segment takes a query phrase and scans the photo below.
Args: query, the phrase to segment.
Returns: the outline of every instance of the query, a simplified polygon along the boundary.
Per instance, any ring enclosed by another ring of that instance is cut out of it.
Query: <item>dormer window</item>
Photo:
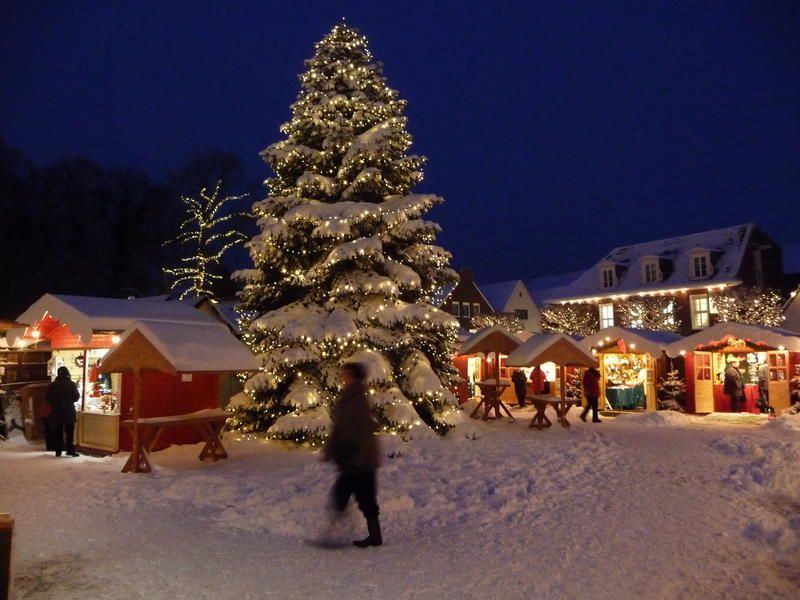
[[[705,255],[693,256],[693,276],[696,278],[706,278],[708,275],[708,257]]]
[[[661,281],[661,271],[659,267],[658,259],[646,259],[642,261],[642,279],[643,283],[655,283]]]
[[[615,270],[613,267],[606,267],[601,270],[601,286],[604,288],[611,288],[615,287],[616,283]]]
[[[692,279],[707,279],[713,274],[713,270],[710,251],[703,249],[697,249],[689,253],[689,277]]]

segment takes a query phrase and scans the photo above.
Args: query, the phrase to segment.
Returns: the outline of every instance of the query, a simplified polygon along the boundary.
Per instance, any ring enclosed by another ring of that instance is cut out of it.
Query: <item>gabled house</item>
[[[777,243],[752,224],[744,224],[689,235],[614,248],[596,264],[567,285],[549,290],[546,303],[584,305],[595,311],[601,328],[617,325],[643,327],[635,323],[620,323],[620,307],[633,298],[661,297],[671,300],[665,304],[665,311],[672,311],[670,317],[680,322],[679,333],[688,334],[714,324],[716,320],[714,297],[729,288],[739,286],[777,289],[782,287],[782,252]]]
[[[450,313],[457,318],[462,329],[467,330],[472,330],[472,318],[479,315],[493,312],[492,306],[476,283],[473,271],[467,268],[458,269],[459,283],[441,290],[437,293],[437,302],[441,298],[441,309]]]
[[[509,313],[513,314],[524,323],[524,330],[530,332],[541,332],[540,312],[530,292],[522,280],[511,280],[497,283],[481,284],[479,288],[495,313]]]

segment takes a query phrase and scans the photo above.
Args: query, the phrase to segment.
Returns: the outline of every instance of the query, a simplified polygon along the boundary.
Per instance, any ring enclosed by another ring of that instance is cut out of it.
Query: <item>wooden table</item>
[[[551,420],[546,416],[546,407],[551,406],[555,409],[558,421],[563,427],[567,428],[571,426],[566,417],[567,413],[571,407],[580,403],[580,400],[574,399],[567,399],[563,400],[557,396],[533,395],[527,395],[526,400],[531,402],[536,409],[536,413],[528,427],[541,429],[552,426]]]
[[[198,459],[210,458],[214,461],[229,457],[222,444],[220,435],[227,419],[231,416],[229,412],[221,409],[206,409],[192,413],[177,415],[139,419],[137,423],[140,437],[140,447],[132,452],[122,471],[150,472],[152,468],[149,458],[149,453],[153,450],[164,430],[170,427],[185,425],[192,425],[199,431],[205,442]],[[127,420],[120,423],[133,433],[135,422],[131,420]]]
[[[491,418],[501,419],[501,410],[505,412],[512,422],[515,420],[508,407],[500,398],[504,390],[511,384],[502,382],[498,384],[483,382],[475,382],[480,389],[482,394],[481,401],[475,408],[470,416],[476,418],[482,406],[484,407],[484,413],[481,419],[486,420],[490,418],[489,414],[493,409],[496,416]]]

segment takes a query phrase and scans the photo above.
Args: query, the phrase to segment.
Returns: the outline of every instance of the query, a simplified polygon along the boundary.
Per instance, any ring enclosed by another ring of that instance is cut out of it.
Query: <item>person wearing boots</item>
[[[383,545],[379,519],[379,509],[376,498],[376,471],[379,466],[378,444],[375,434],[377,425],[371,414],[365,386],[366,370],[361,363],[345,363],[341,370],[343,387],[333,407],[331,416],[333,423],[332,430],[324,449],[324,459],[334,461],[339,472],[331,493],[334,508],[340,515],[346,508],[351,495],[355,495],[359,508],[367,520],[368,538],[352,542],[359,548]]]
[[[49,384],[46,394],[46,401],[50,406],[49,424],[51,428],[53,448],[57,457],[62,456],[66,438],[66,452],[68,456],[74,457],[78,456],[74,446],[74,430],[76,419],[76,413],[74,404],[80,397],[76,384],[71,380],[68,369],[62,366],[58,369],[56,379]]]
[[[580,416],[581,420],[586,422],[586,417],[590,409],[592,410],[592,423],[600,423],[598,412],[598,405],[600,393],[600,385],[601,373],[594,367],[589,367],[585,372],[582,380],[584,392],[588,401],[587,405],[584,409]]]

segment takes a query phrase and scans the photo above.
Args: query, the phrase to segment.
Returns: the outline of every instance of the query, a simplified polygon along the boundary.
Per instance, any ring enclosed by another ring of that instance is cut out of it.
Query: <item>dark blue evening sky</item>
[[[429,156],[425,182],[418,190],[443,195],[448,203],[432,213],[445,229],[439,241],[454,253],[456,266],[473,266],[482,281],[541,275],[588,266],[613,246],[744,222],[756,222],[781,243],[800,239],[800,2],[766,0],[451,2],[201,2],[75,2],[5,2],[0,10],[0,137],[41,163],[69,155],[85,155],[104,165],[137,166],[160,178],[195,151],[211,147],[237,153],[254,179],[269,174],[256,153],[276,140],[299,88],[297,77],[316,43],[342,16],[368,36],[375,58],[384,62],[389,84],[408,100],[409,129],[416,139],[413,151]]]

